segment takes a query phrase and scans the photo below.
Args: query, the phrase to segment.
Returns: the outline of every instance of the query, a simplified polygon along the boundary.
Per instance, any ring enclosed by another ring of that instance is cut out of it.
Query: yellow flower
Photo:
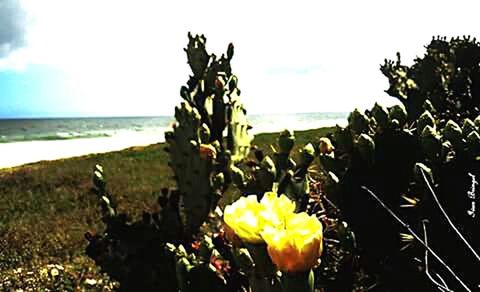
[[[260,202],[264,207],[260,213],[264,222],[264,227],[269,226],[280,228],[284,228],[286,219],[286,217],[294,213],[295,207],[295,203],[289,199],[284,195],[277,196],[276,192],[266,192]]]
[[[266,192],[259,203],[256,195],[250,195],[246,197],[242,197],[238,200],[225,208],[224,215],[224,221],[228,227],[232,229],[239,238],[248,243],[258,243],[263,242],[263,238],[261,237],[261,233],[266,226],[284,228],[287,216],[293,213],[295,209],[295,204],[284,195],[278,196],[273,192]]]
[[[316,265],[323,249],[322,238],[322,226],[318,219],[314,216],[310,216],[303,212],[298,214],[292,214],[286,218],[285,228],[281,229],[269,226],[266,227],[261,234],[267,245],[268,252],[273,262],[279,270],[293,273],[307,271]]]
[[[224,219],[228,231],[246,243],[266,243],[269,256],[279,270],[293,273],[307,271],[317,264],[323,248],[322,241],[323,234],[321,222],[314,216],[310,216],[304,212],[295,215],[295,203],[291,201],[284,195],[278,196],[273,192],[267,192],[259,203],[255,195],[243,197],[225,208]]]
[[[242,197],[232,204],[227,206],[224,211],[224,221],[236,234],[239,238],[246,242],[253,243],[259,243],[264,241],[259,233],[263,230],[263,221],[259,213],[264,210],[264,206],[259,203],[256,195],[250,195],[246,197]]]

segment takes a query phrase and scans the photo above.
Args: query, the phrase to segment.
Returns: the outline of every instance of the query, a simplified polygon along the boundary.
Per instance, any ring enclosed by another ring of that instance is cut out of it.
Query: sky
[[[389,1],[348,0],[332,1],[281,1],[220,1],[65,0],[0,0],[0,118],[25,117],[110,116],[173,115],[174,108],[181,100],[178,89],[187,82],[190,72],[184,50],[188,42],[187,33],[204,34],[207,38],[207,50],[218,55],[225,53],[229,42],[235,44],[235,53],[232,63],[233,72],[238,76],[242,99],[249,113],[347,112],[357,107],[361,109],[370,108],[376,102],[389,106],[397,102],[383,91],[388,88],[388,82],[378,68],[385,58],[396,59],[396,52],[400,52],[404,63],[411,64],[416,56],[422,56],[433,35],[445,36],[470,35],[479,38],[478,1],[425,1],[415,0]]]

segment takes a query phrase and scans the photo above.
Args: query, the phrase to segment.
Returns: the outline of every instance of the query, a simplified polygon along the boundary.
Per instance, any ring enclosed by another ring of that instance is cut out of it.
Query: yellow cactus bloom
[[[232,229],[239,238],[248,243],[255,243],[264,242],[260,234],[266,226],[281,228],[285,226],[286,217],[293,213],[295,209],[295,203],[291,201],[284,195],[278,196],[273,192],[266,192],[259,203],[256,195],[250,195],[246,197],[242,197],[238,200],[225,208],[224,215],[224,221],[228,227]]]
[[[284,195],[277,196],[276,192],[266,192],[260,202],[260,204],[264,206],[263,210],[260,213],[264,222],[265,227],[270,226],[277,228],[284,228],[286,219],[286,217],[294,213],[295,209],[295,203],[289,199]]]
[[[268,252],[273,262],[279,270],[292,273],[307,271],[316,265],[323,249],[322,238],[323,236],[322,225],[318,219],[314,216],[310,216],[303,212],[298,214],[292,214],[286,218],[285,228],[281,229],[270,226],[268,226],[260,233],[267,245]]]
[[[227,206],[224,211],[224,221],[236,234],[239,238],[246,242],[253,243],[259,243],[264,241],[259,233],[263,230],[264,225],[260,213],[265,207],[259,203],[256,195],[250,195],[245,197],[242,197],[232,204]]]
[[[284,195],[278,196],[273,192],[267,192],[259,203],[255,195],[243,197],[225,208],[224,219],[228,231],[246,243],[266,243],[269,256],[278,269],[285,272],[294,273],[307,271],[317,264],[323,248],[323,229],[319,219],[304,212],[295,215],[295,204]]]

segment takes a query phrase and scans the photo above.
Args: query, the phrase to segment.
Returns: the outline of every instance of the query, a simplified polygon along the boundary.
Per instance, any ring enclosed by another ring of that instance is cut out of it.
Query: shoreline
[[[0,206],[2,206],[2,245],[7,247],[0,256],[3,263],[0,267],[0,291],[3,283],[17,278],[19,285],[28,284],[25,280],[35,277],[51,281],[40,274],[41,271],[55,264],[59,273],[56,279],[66,279],[60,283],[79,283],[79,279],[101,279],[107,281],[92,259],[87,256],[85,233],[95,234],[106,229],[100,214],[100,199],[92,190],[92,167],[98,163],[104,167],[108,193],[114,197],[120,212],[131,215],[132,222],[141,218],[145,211],[150,212],[158,208],[157,200],[160,190],[176,187],[177,183],[174,179],[167,152],[163,151],[165,144],[154,144],[143,147],[129,147],[123,150],[51,161],[45,161],[0,170],[2,185],[0,189]],[[295,153],[304,145],[317,137],[330,133],[334,128],[295,131],[296,140]],[[253,142],[269,156],[273,150],[268,146],[276,143],[278,132],[256,134]],[[48,141],[35,143],[35,146],[51,148],[50,152],[63,149]],[[20,144],[15,144],[17,149],[13,154],[3,152],[3,157],[12,156],[20,151]],[[37,287],[47,287],[47,282],[29,282]],[[140,144],[128,134],[130,144]],[[90,144],[93,140],[85,139],[76,141]],[[106,141],[96,140],[94,144],[105,145]]]
[[[89,155],[119,151],[134,147],[142,147],[165,142],[164,135],[139,133],[130,132],[110,137],[81,138],[75,139],[51,140],[22,141],[18,142],[0,143],[0,171],[46,161],[53,161]],[[258,131],[252,131],[252,135],[272,133],[276,133],[281,131],[265,128]],[[316,128],[309,129],[293,130],[295,132],[335,126],[327,122]]]
[[[165,142],[163,137],[144,135],[120,135],[112,137],[86,138],[59,140],[28,141],[5,143],[0,144],[0,171],[10,168],[19,167],[28,164],[37,163],[43,161],[52,161],[77,157],[88,155],[119,151],[133,147],[140,147]]]

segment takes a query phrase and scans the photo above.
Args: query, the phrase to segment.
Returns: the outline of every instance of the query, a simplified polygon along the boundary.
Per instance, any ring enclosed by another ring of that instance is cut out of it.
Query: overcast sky
[[[385,58],[393,59],[399,50],[405,63],[411,64],[415,56],[423,56],[425,47],[434,35],[456,36],[469,34],[478,38],[480,26],[478,1],[385,1],[259,1],[223,1],[59,0],[0,0],[0,117],[31,116],[156,115],[171,115],[175,105],[180,102],[179,89],[188,79],[190,72],[183,49],[188,41],[187,32],[206,34],[208,51],[219,55],[225,52],[229,41],[235,44],[235,55],[232,62],[233,71],[238,77],[243,100],[249,113],[282,113],[332,111],[350,111],[356,107],[371,107],[375,101],[388,105],[396,101],[383,93],[388,86],[387,80],[378,69]]]

